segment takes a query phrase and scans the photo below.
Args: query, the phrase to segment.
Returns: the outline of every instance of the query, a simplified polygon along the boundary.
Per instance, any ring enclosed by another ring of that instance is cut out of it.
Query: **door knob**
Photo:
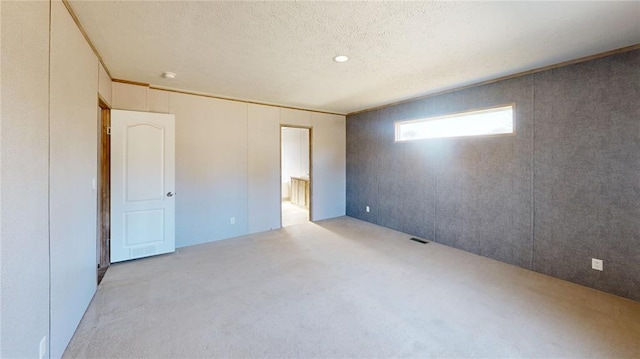
[[[168,197],[172,197],[174,194],[175,193],[169,192],[165,195]]]

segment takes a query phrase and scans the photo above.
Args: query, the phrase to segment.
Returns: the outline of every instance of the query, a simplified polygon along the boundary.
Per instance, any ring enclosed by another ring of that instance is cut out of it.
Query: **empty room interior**
[[[42,0],[0,2],[0,358],[604,358],[640,358],[640,2],[458,2],[448,1],[390,2],[112,1]]]

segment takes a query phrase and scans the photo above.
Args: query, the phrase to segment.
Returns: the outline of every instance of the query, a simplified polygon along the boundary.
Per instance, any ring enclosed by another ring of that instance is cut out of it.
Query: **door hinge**
[[[107,134],[107,135],[111,135],[111,127],[107,127],[107,132],[106,130]]]

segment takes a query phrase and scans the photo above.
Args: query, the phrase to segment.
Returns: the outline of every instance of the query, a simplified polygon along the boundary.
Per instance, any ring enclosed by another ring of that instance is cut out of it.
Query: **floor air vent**
[[[424,244],[428,244],[430,242],[417,238],[413,237],[411,238],[410,239],[410,240]]]

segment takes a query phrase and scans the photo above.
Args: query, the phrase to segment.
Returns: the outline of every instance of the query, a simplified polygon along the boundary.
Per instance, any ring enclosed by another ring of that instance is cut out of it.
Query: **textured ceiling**
[[[69,1],[74,11],[114,78],[147,83],[152,85],[207,93],[226,97],[341,113],[348,113],[491,79],[606,51],[640,43],[640,2],[243,2]],[[341,64],[331,61],[336,54],[347,54],[352,60]],[[160,73],[171,70],[179,75],[173,80],[162,79]]]

